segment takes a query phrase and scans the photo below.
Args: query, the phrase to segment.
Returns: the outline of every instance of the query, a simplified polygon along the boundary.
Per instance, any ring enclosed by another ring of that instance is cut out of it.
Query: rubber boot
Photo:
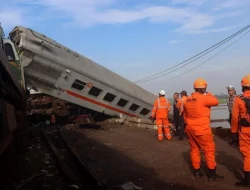
[[[244,180],[240,181],[241,182],[237,182],[234,184],[238,187],[250,187],[250,172],[249,171],[245,171],[244,174],[244,178],[245,176]]]
[[[198,179],[204,176],[204,175],[201,171],[200,169],[195,169],[194,172],[194,176],[197,180]]]
[[[208,177],[208,181],[220,181],[224,180],[224,176],[221,176],[216,173],[216,168],[214,169],[209,169]]]

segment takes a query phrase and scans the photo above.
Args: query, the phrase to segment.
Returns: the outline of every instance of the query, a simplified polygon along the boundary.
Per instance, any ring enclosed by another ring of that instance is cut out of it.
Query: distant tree
[[[219,99],[227,99],[228,97],[228,95],[223,93],[218,94],[220,95],[216,94],[214,95]]]

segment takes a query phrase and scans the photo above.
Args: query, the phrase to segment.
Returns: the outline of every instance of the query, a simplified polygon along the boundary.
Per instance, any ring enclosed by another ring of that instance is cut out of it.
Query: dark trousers
[[[232,115],[231,111],[229,114],[229,121],[228,121],[230,125],[231,128]]]
[[[175,136],[179,136],[179,129],[180,131],[179,122],[179,114],[175,114],[174,116],[175,130],[176,128]]]
[[[185,124],[184,119],[182,115],[179,115],[179,138],[182,139],[184,138],[185,130]]]

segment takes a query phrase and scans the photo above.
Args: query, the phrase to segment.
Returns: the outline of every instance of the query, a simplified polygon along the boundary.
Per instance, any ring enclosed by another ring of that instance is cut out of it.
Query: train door
[[[9,67],[10,71],[15,78],[17,79],[18,83],[20,83],[23,88],[25,88],[24,81],[23,69],[20,63],[20,60],[14,44],[8,39],[4,39],[4,48],[6,56],[9,62]]]

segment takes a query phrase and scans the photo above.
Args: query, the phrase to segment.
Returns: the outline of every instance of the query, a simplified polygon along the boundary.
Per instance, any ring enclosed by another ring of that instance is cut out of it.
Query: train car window
[[[88,94],[92,95],[96,97],[100,95],[100,93],[104,90],[102,90],[98,88],[93,86],[90,90]]]
[[[136,104],[133,103],[130,107],[129,110],[136,111],[140,106]]]
[[[77,79],[76,79],[72,85],[71,88],[73,88],[79,90],[83,90],[87,83],[84,82]]]
[[[145,108],[144,107],[140,113],[142,115],[146,115],[151,111]]]
[[[11,44],[7,43],[5,43],[5,52],[8,59],[8,61],[13,62],[15,61],[15,57]]]
[[[118,101],[117,105],[123,107],[125,107],[127,105],[128,101],[122,98]]]
[[[114,102],[112,101],[114,100],[116,96],[110,93],[108,93],[104,96],[103,100],[110,102]]]

